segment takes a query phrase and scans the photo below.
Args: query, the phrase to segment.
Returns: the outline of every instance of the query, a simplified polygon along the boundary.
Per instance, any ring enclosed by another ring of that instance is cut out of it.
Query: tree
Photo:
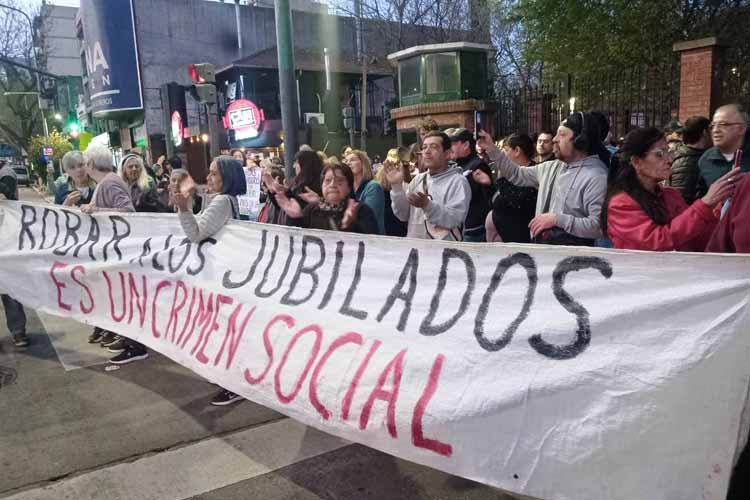
[[[34,94],[37,90],[36,77],[32,72],[6,62],[0,62],[0,136],[7,142],[20,149],[27,149],[31,136],[35,133],[40,133],[42,128],[42,112],[37,104],[37,98]],[[7,60],[31,67],[37,66],[41,70],[47,66],[44,57],[44,34],[38,30],[35,40],[28,21],[22,14],[5,8],[0,8],[0,57]],[[8,6],[17,8],[29,14],[32,19],[39,15],[39,8],[32,8],[30,3],[19,0],[6,0],[2,3]],[[16,95],[4,95],[8,92],[29,93]],[[35,60],[35,41],[37,46],[38,56]]]
[[[51,130],[48,139],[40,135],[36,135],[30,139],[28,147],[28,154],[33,166],[33,169],[38,178],[46,179],[47,172],[46,166],[42,161],[42,150],[45,146],[53,148],[53,161],[59,162],[64,154],[73,150],[73,146],[68,140],[66,136],[55,130]]]
[[[553,77],[568,73],[586,76],[593,76],[620,71],[635,65],[655,65],[671,56],[674,42],[710,36],[721,36],[739,46],[750,48],[744,29],[750,17],[750,1],[745,0],[607,0],[517,0],[511,10],[510,19],[522,23],[525,35],[522,52],[527,60],[544,65],[545,73]]]
[[[337,14],[363,19],[362,30],[372,36],[366,38],[379,44],[377,52],[391,53],[411,46],[456,41],[471,41],[487,43],[488,39],[483,23],[489,19],[487,3],[483,0],[353,0],[337,3]]]
[[[540,83],[545,61],[531,57],[527,49],[532,40],[523,17],[515,14],[514,10],[519,0],[493,0],[490,6],[491,15],[489,16],[491,41],[496,50],[496,78],[495,85],[498,90],[513,88],[519,86],[529,86]]]

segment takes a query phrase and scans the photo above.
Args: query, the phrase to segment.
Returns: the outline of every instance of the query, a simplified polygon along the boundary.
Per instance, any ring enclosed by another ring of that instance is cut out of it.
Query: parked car
[[[13,165],[13,169],[16,174],[17,182],[20,186],[22,184],[29,187],[31,182],[29,173],[26,167],[22,165]]]

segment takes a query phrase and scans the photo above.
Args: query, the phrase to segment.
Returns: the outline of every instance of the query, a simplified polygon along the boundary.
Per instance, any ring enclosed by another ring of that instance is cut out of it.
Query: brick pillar
[[[720,73],[721,46],[715,37],[676,43],[673,47],[673,52],[679,52],[681,60],[680,73],[679,120],[684,123],[689,117],[698,115],[710,118],[712,113],[719,105],[721,86],[719,79]]]

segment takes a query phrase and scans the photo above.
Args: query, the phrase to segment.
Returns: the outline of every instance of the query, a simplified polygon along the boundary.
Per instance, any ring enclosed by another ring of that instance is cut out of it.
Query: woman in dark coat
[[[276,201],[289,217],[299,219],[301,227],[311,229],[332,230],[352,232],[362,234],[379,234],[379,227],[375,214],[367,205],[357,202],[353,195],[353,173],[347,165],[332,163],[323,168],[321,179],[323,198],[307,204],[303,209],[296,199],[288,197],[286,193],[282,192],[276,193]]]

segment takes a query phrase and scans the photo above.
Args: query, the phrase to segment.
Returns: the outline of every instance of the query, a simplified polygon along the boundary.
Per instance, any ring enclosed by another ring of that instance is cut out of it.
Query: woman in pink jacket
[[[613,160],[608,179],[608,190],[602,213],[602,229],[612,241],[615,248],[660,251],[703,251],[719,220],[713,210],[734,193],[734,181],[739,169],[734,169],[711,185],[706,195],[689,206],[684,201],[679,191],[661,184],[670,176],[671,158],[664,135],[658,128],[636,128],[626,136],[618,161]]]

